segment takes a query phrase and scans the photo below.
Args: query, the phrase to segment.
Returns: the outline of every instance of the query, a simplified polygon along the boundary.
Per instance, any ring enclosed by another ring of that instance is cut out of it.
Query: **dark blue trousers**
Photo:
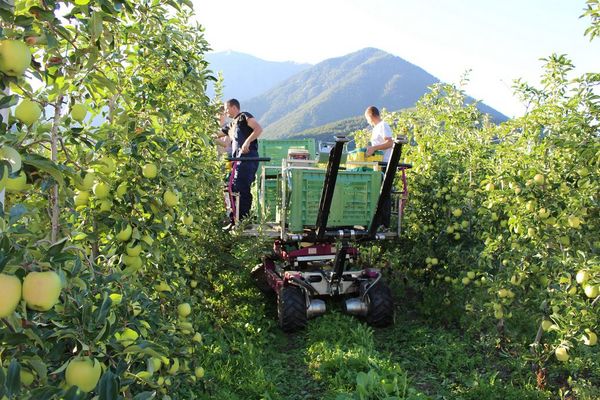
[[[258,168],[258,161],[240,161],[234,173],[233,185],[232,190],[239,194],[239,206],[238,215],[241,220],[249,214],[252,206],[253,197],[251,193],[251,186],[255,179],[256,172]]]

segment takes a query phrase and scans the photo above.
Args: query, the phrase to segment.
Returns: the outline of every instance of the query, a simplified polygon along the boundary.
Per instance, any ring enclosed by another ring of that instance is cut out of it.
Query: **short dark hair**
[[[366,110],[365,113],[375,117],[380,117],[380,113],[377,107],[373,106],[369,106]]]
[[[228,107],[229,106],[234,106],[240,109],[240,104],[238,100],[234,98],[227,100]]]

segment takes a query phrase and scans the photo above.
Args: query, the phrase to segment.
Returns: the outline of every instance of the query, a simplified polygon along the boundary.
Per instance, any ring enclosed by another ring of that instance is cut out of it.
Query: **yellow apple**
[[[15,109],[15,117],[20,121],[26,125],[31,125],[39,119],[42,113],[41,107],[35,102],[31,100],[27,99],[23,99],[20,103]]]
[[[24,41],[6,39],[0,41],[0,71],[9,76],[18,76],[22,75],[31,63],[32,56],[30,50]]]
[[[23,298],[27,304],[28,308],[39,311],[48,311],[58,302],[62,287],[61,279],[55,271],[37,272],[33,271],[29,273],[25,278],[23,282],[22,293]]]
[[[100,362],[95,359],[87,357],[82,358],[75,358],[70,360],[65,372],[65,377],[68,387],[77,386],[82,392],[89,392],[95,389],[100,378],[102,370]]]
[[[568,361],[569,357],[569,355],[566,348],[564,346],[560,346],[555,349],[555,355],[558,360],[562,362],[564,362]]]
[[[128,241],[131,237],[133,230],[130,224],[127,224],[125,228],[120,231],[116,236],[116,238],[120,241]]]
[[[103,182],[97,182],[93,187],[93,192],[98,199],[104,199],[108,197],[110,190],[110,189],[109,185]]]
[[[4,318],[10,316],[16,309],[21,297],[21,292],[22,288],[21,281],[15,276],[0,273],[0,318]]]
[[[178,195],[175,193],[169,190],[168,190],[164,192],[163,196],[163,200],[165,204],[169,207],[173,207],[178,204],[179,200]]]
[[[79,122],[82,122],[85,118],[87,114],[87,109],[85,105],[78,103],[79,104],[74,104],[71,110],[71,117],[75,120]]]
[[[142,173],[144,177],[151,179],[156,177],[158,172],[157,167],[156,165],[152,163],[147,163],[149,164],[144,165],[142,169]]]
[[[184,318],[190,315],[191,313],[191,307],[189,303],[181,303],[183,304],[179,304],[177,308],[178,314],[180,317]]]

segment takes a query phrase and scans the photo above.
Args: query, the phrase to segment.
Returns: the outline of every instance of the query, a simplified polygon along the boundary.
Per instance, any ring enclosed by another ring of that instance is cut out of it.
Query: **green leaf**
[[[54,178],[55,181],[63,188],[65,184],[62,172],[58,169],[55,163],[50,160],[40,156],[36,155],[26,154],[24,158],[23,163],[33,166],[39,170],[47,173]]]
[[[87,395],[86,393],[79,390],[77,386],[72,386],[64,395],[63,400],[83,400]]]
[[[19,26],[23,27],[27,27],[31,26],[34,20],[32,17],[28,17],[21,15],[15,17],[14,23]]]
[[[10,95],[8,96],[3,96],[0,100],[0,109],[8,108],[13,106],[17,104],[19,99],[19,95]]]
[[[32,391],[29,400],[50,400],[63,391],[57,387],[47,386],[48,387],[38,388]]]
[[[90,35],[90,42],[94,42],[101,36],[103,29],[103,22],[101,13],[94,11],[90,19],[88,30]]]
[[[12,359],[9,366],[7,375],[6,384],[7,393],[9,398],[19,393],[20,391],[20,365],[16,359]]]
[[[133,400],[150,400],[155,398],[156,397],[156,393],[155,391],[153,392],[145,391],[147,392],[142,392],[133,397]]]
[[[98,391],[99,400],[111,400],[116,399],[118,394],[119,388],[119,382],[117,376],[108,369],[102,376],[97,387]]]
[[[16,204],[15,206],[11,207],[9,214],[9,220],[11,224],[13,224],[17,222],[23,215],[27,214],[28,211],[26,207],[22,204]]]
[[[52,245],[47,251],[46,254],[47,259],[51,259],[60,253],[61,253],[65,245],[68,240],[68,237],[65,237]]]
[[[103,302],[99,310],[98,311],[97,322],[98,322],[103,324],[110,309],[112,304],[112,299],[109,297],[107,292],[105,292]]]

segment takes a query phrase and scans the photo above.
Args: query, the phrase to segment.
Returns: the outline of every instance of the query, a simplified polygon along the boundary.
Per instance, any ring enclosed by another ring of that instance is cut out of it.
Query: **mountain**
[[[311,67],[311,64],[303,64],[291,62],[280,62],[266,61],[248,54],[231,51],[219,52],[208,53],[204,56],[209,63],[209,68],[213,71],[216,77],[218,72],[222,73],[224,80],[224,87],[223,100],[231,98],[236,98],[242,103],[246,100],[259,95],[265,92],[283,81],[299,72]],[[207,93],[210,97],[214,97],[214,87],[210,85]]]
[[[260,95],[244,102],[241,107],[256,116],[264,129],[263,137],[285,137],[343,119],[362,116],[367,106],[372,105],[392,111],[413,107],[419,98],[427,91],[429,86],[440,81],[435,76],[401,58],[374,48],[366,48],[345,56],[329,59],[301,71]],[[497,121],[507,120],[506,116],[487,106],[482,104],[479,109],[490,114]]]

